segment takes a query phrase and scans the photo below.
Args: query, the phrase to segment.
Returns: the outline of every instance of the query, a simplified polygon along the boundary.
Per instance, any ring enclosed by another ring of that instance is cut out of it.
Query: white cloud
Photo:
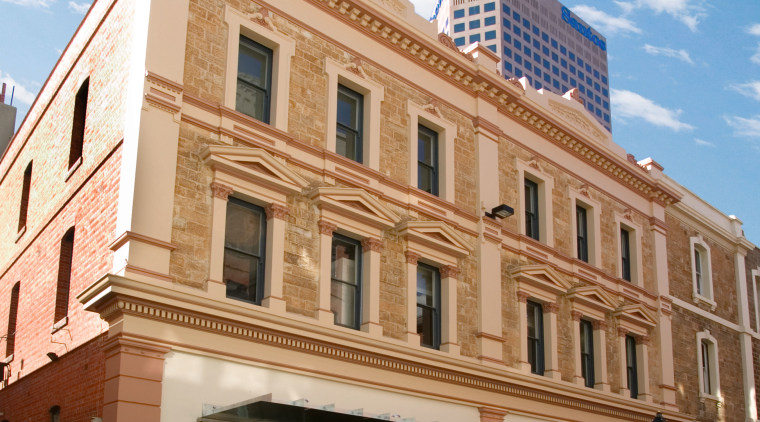
[[[751,25],[747,30],[747,34],[748,33],[751,35],[760,36],[760,23],[759,23]]]
[[[614,2],[627,14],[636,9],[646,8],[658,14],[662,13],[666,13],[675,19],[685,24],[692,32],[696,32],[697,27],[702,20],[707,17],[706,9],[702,6],[703,0],[633,0],[628,2],[618,1]]]
[[[15,86],[15,92],[13,92],[14,102],[18,101],[28,106],[32,104],[36,96],[36,93],[31,91],[26,87],[16,82],[9,74],[5,73],[0,70],[0,86],[3,82],[7,84],[6,91],[6,102],[10,102],[10,96],[13,89]]]
[[[696,145],[701,146],[711,147],[715,147],[715,144],[712,143],[699,138],[694,138],[694,141]]]
[[[56,0],[0,0],[0,2],[5,2],[18,5],[30,7],[36,7],[47,8]]]
[[[630,91],[613,89],[611,92],[611,100],[615,115],[624,120],[627,118],[640,118],[656,126],[666,127],[678,132],[683,130],[688,131],[694,129],[694,127],[678,119],[683,110],[672,110],[661,106],[648,99]]]
[[[740,93],[741,94],[755,99],[756,100],[760,101],[760,80],[755,81],[751,81],[747,83],[741,84],[734,84],[729,86],[729,88]]]
[[[638,28],[633,21],[623,17],[614,17],[592,6],[583,5],[579,5],[572,8],[574,13],[594,28],[603,34],[612,34],[630,32],[637,33],[641,33],[641,29]]]
[[[734,129],[734,135],[742,137],[760,138],[760,114],[750,118],[744,118],[737,116],[728,116],[724,117],[725,122]]]
[[[669,48],[663,47],[656,47],[645,43],[644,48],[645,52],[652,55],[661,55],[666,57],[670,57],[678,59],[690,64],[694,64],[689,54],[685,49],[677,50]]]
[[[74,13],[81,14],[86,14],[91,4],[92,3],[77,3],[73,1],[69,1],[68,6]]]

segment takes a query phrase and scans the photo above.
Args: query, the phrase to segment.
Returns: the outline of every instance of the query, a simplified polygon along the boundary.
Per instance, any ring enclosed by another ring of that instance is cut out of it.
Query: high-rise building
[[[433,15],[438,21],[438,29],[452,37],[456,45],[461,48],[475,42],[482,43],[501,58],[501,70],[505,77],[525,77],[535,89],[545,89],[561,95],[573,88],[577,88],[586,108],[607,130],[611,130],[609,85],[607,61],[606,38],[556,0],[439,0]]]

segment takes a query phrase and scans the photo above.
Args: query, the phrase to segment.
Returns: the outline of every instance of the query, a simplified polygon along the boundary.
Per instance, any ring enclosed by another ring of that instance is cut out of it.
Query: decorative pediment
[[[614,299],[599,286],[578,286],[580,287],[575,287],[568,291],[567,298],[572,301],[574,306],[577,304],[583,307],[589,307],[594,309],[603,313],[612,311],[616,309],[619,303]]]
[[[446,253],[455,258],[469,255],[472,250],[471,245],[458,233],[453,229],[444,223],[439,221],[405,221],[398,225],[397,229],[401,235],[407,238],[409,249],[426,256],[431,252],[428,250],[435,250]]]
[[[395,226],[400,220],[398,215],[362,189],[353,188],[318,187],[308,194],[309,198],[322,210],[323,214],[328,213],[333,214],[332,219],[343,217],[365,223],[380,229],[389,229]]]
[[[572,286],[568,280],[553,268],[547,265],[541,264],[536,265],[526,265],[518,266],[510,270],[510,274],[513,279],[517,281],[519,290],[533,292],[541,291],[547,294],[556,296],[567,292]]]
[[[657,319],[647,308],[640,304],[633,304],[619,307],[614,311],[613,316],[619,319],[622,325],[626,328],[630,324],[646,329],[654,328],[657,324]]]
[[[201,154],[205,164],[210,166],[215,172],[219,172],[245,180],[260,183],[265,183],[269,186],[290,193],[300,192],[307,184],[306,180],[291,170],[282,162],[261,148],[214,146],[209,146]]]
[[[550,108],[562,118],[566,122],[573,126],[582,132],[590,136],[603,144],[607,143],[608,137],[599,126],[597,122],[590,119],[586,113],[555,101],[550,100],[549,103]]]

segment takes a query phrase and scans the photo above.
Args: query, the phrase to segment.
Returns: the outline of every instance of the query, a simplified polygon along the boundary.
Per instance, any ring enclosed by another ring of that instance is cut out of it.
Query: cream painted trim
[[[601,225],[601,204],[580,192],[574,189],[570,189],[569,194],[571,202],[571,217],[572,235],[571,233],[572,256],[577,259],[578,258],[577,247],[577,231],[576,206],[580,206],[586,209],[587,215],[588,256],[589,260],[588,264],[599,267],[602,261],[601,256],[601,233],[600,229]]]
[[[754,338],[760,340],[760,334],[748,330],[744,330],[738,325],[722,318],[678,298],[672,297],[673,305],[681,307],[704,318],[714,322],[739,333],[745,332]]]
[[[456,267],[460,257],[468,256],[473,250],[472,246],[459,234],[444,223],[437,221],[406,221],[397,225],[396,229],[402,237],[407,238],[407,246],[409,250],[420,255],[422,261],[437,267],[447,265]]]
[[[337,93],[339,84],[348,87],[364,96],[363,123],[363,151],[362,164],[379,171],[381,103],[384,99],[384,86],[361,76],[348,69],[355,65],[358,72],[363,75],[362,66],[351,64],[343,65],[336,61],[328,58],[325,62],[324,72],[328,77],[328,84],[327,89],[328,99],[327,120],[326,124],[327,130],[325,146],[328,151],[336,152]]]
[[[696,366],[698,374],[699,395],[700,399],[708,398],[719,402],[723,402],[720,387],[719,365],[717,340],[711,334],[709,330],[696,333],[697,358],[697,362]],[[711,355],[709,361],[711,376],[710,384],[711,388],[715,393],[713,394],[706,393],[703,388],[704,382],[702,370],[702,348],[701,346],[703,341],[706,341]]]
[[[364,189],[352,188],[319,187],[307,195],[321,210],[321,217],[330,221],[338,226],[338,231],[350,233],[361,238],[369,237],[382,238],[382,232],[395,226],[400,220],[398,215],[368,193]]]
[[[619,326],[639,336],[649,336],[649,330],[656,328],[657,323],[657,318],[649,312],[642,304],[619,306],[612,314]]]
[[[438,179],[439,197],[450,202],[454,202],[455,197],[454,174],[454,144],[457,133],[457,125],[435,115],[437,108],[431,105],[421,106],[409,100],[407,104],[407,110],[410,118],[409,127],[409,148],[410,160],[409,184],[416,187],[418,176],[418,149],[416,141],[418,137],[418,126],[422,125],[438,133]],[[429,108],[433,109],[432,113]]]
[[[515,209],[519,217],[519,233],[525,236],[526,232],[525,225],[526,225],[525,212],[525,185],[524,181],[526,178],[536,183],[539,190],[538,197],[539,219],[539,241],[550,247],[554,247],[553,222],[553,201],[554,179],[548,174],[542,171],[539,165],[535,162],[529,163],[518,160],[516,166],[518,173],[518,179],[519,199]]]
[[[643,230],[641,226],[628,219],[623,215],[615,212],[615,225],[616,229],[615,234],[617,253],[617,277],[622,279],[621,248],[621,239],[620,235],[621,229],[625,229],[630,232],[629,239],[634,244],[629,246],[631,253],[631,279],[630,283],[634,284],[640,287],[644,287],[643,284],[642,246],[642,238]]]
[[[584,286],[574,288],[569,291],[566,297],[571,301],[572,309],[578,311],[594,320],[601,321],[605,321],[605,315],[615,310],[617,304],[615,300],[611,297],[599,286]]]
[[[753,291],[754,308],[755,316],[755,331],[756,333],[760,332],[760,312],[758,309],[759,302],[758,293],[758,283],[760,283],[760,267],[751,270],[752,285]]]
[[[712,278],[711,259],[711,253],[709,245],[705,242],[701,235],[690,238],[690,257],[693,287],[693,299],[695,303],[704,303],[710,306],[711,310],[715,310],[717,305],[714,299]],[[702,270],[703,292],[705,289],[707,294],[698,293],[695,256],[695,250],[699,251],[702,264]]]
[[[228,26],[227,38],[227,54],[225,79],[224,106],[234,110],[236,106],[237,74],[238,64],[239,39],[241,34],[271,49],[273,54],[270,107],[270,125],[286,132],[288,123],[288,110],[291,60],[295,53],[295,40],[289,38],[273,29],[258,25],[242,12],[227,5],[225,9],[225,22]]]

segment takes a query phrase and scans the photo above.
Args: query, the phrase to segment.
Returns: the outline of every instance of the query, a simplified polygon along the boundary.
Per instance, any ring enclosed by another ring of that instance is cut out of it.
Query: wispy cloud
[[[624,12],[629,13],[636,9],[649,9],[657,14],[666,13],[675,19],[686,25],[692,32],[696,32],[699,24],[708,16],[702,0],[633,0],[631,1],[616,1],[615,3],[622,8]]]
[[[8,74],[0,70],[0,84],[5,83],[7,84],[6,101],[10,101],[10,95],[11,91],[15,86],[15,93],[13,91],[14,101],[18,101],[28,106],[32,104],[36,96],[35,92],[30,91],[30,89],[20,84]]]
[[[734,135],[741,137],[760,138],[760,114],[750,118],[745,118],[737,116],[725,116],[724,119],[728,125],[734,129]]]
[[[734,84],[729,86],[729,88],[741,94],[752,98],[756,100],[760,101],[760,80],[756,81],[752,81],[742,84]]]
[[[0,0],[0,2],[4,2],[24,6],[30,7],[47,8],[56,0]]]
[[[634,33],[641,33],[641,29],[637,27],[633,21],[623,17],[615,17],[595,8],[596,7],[585,5],[579,5],[572,8],[572,11],[578,16],[603,34],[611,35],[611,34],[631,32]]]
[[[712,143],[708,141],[698,138],[694,138],[694,141],[696,145],[700,146],[711,147],[715,147],[715,144]]]
[[[638,118],[656,126],[669,128],[677,132],[682,131],[688,131],[694,129],[693,126],[679,120],[682,110],[676,109],[674,110],[663,107],[644,97],[636,93],[625,90],[617,90],[613,89],[611,92],[611,101],[616,116],[624,120],[628,118]]]
[[[77,3],[73,1],[69,1],[68,6],[71,11],[75,13],[85,15],[88,10],[91,4],[92,3]]]
[[[760,36],[760,23],[756,23],[747,28],[747,33],[752,34],[750,35]]]
[[[675,58],[685,62],[693,65],[694,63],[687,51],[683,49],[677,50],[665,47],[658,47],[647,44],[645,44],[643,48],[644,48],[645,52],[652,55],[661,55],[667,57]]]

